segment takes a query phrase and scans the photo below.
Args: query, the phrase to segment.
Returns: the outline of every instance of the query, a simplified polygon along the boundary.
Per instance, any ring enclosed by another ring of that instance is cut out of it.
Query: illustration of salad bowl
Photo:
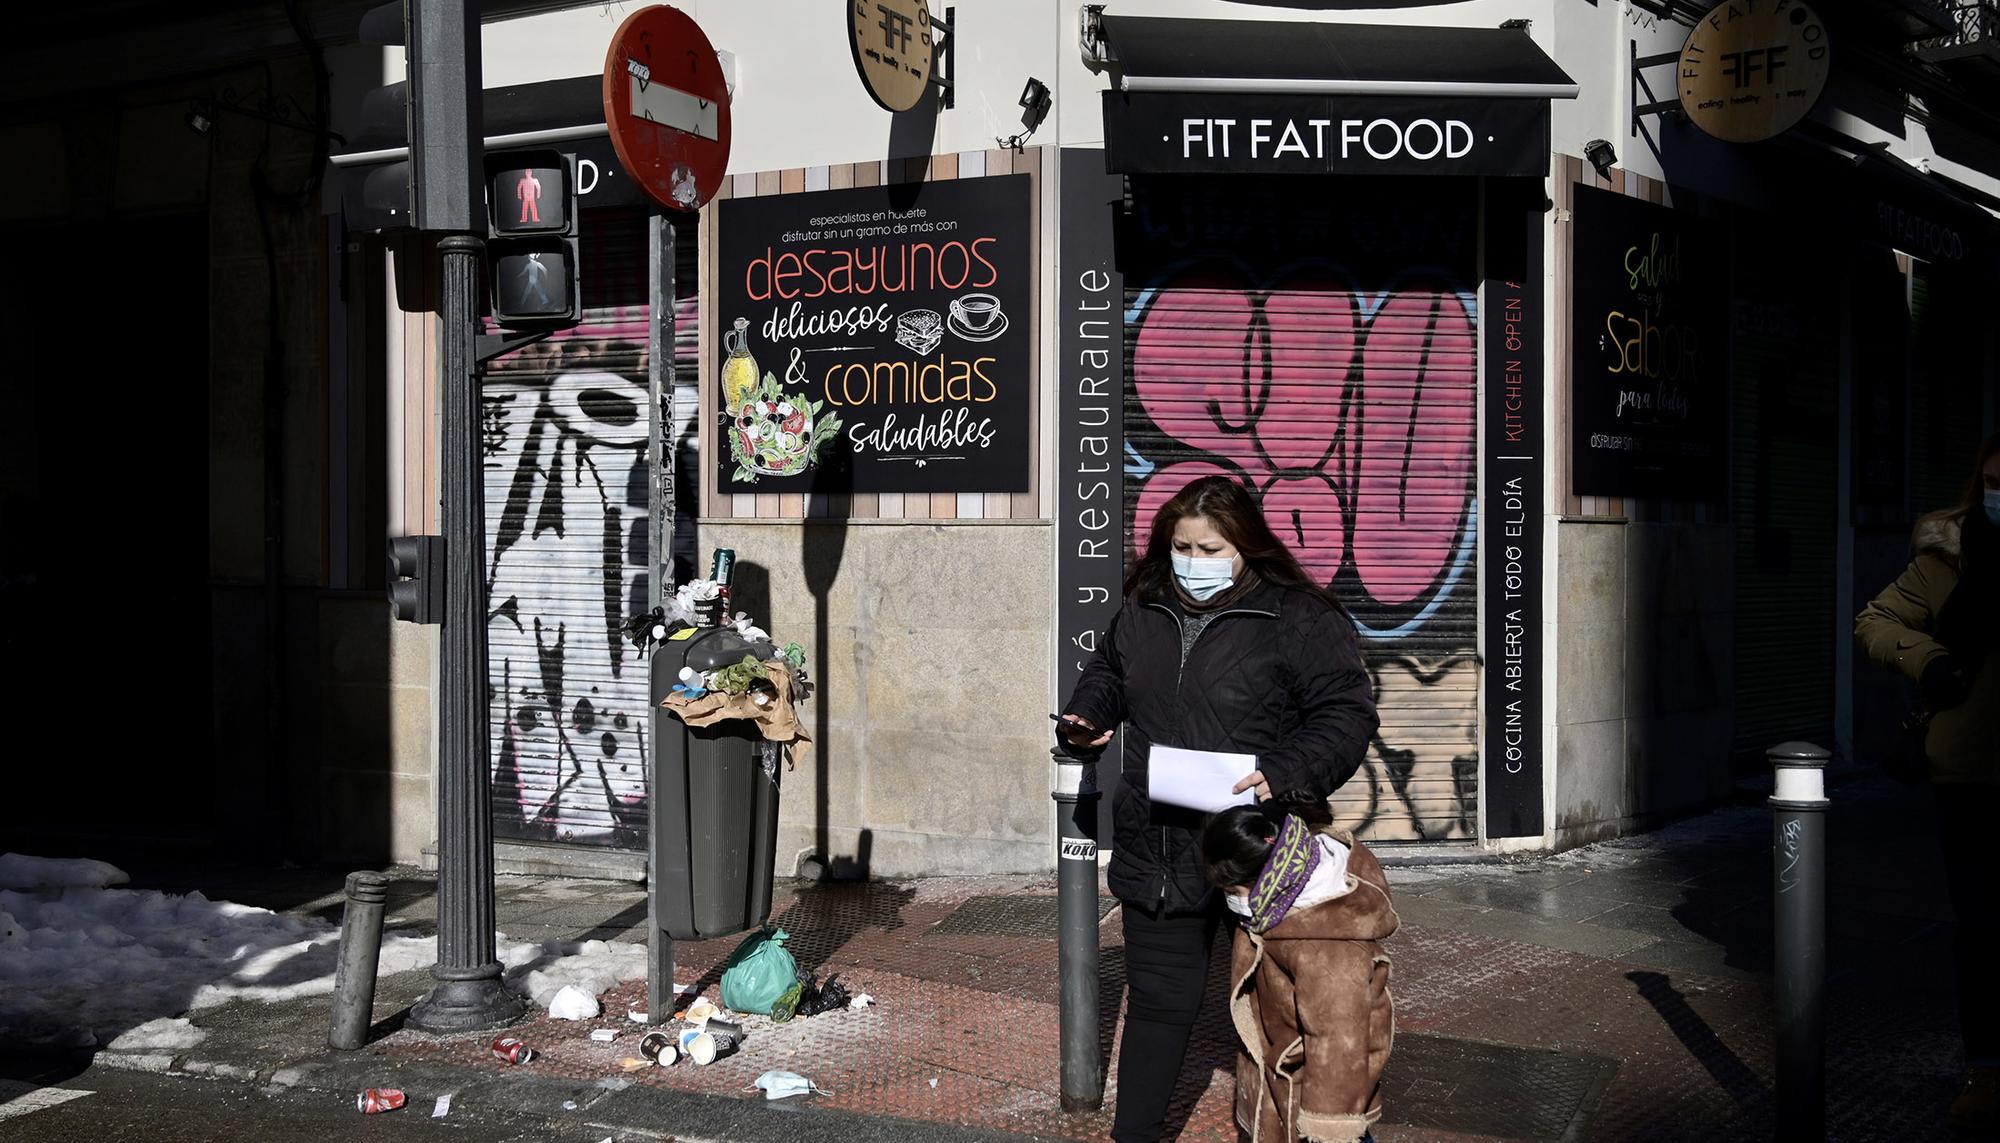
[[[766,373],[758,390],[745,399],[731,421],[730,444],[738,481],[754,481],[757,475],[795,476],[804,472],[816,462],[822,449],[837,433],[841,425],[837,416],[823,414],[822,403],[807,400],[803,394],[784,394],[773,374]]]

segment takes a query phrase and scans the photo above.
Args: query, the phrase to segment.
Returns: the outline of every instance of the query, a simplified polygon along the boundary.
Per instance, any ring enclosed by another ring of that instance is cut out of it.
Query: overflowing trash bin
[[[771,907],[784,745],[766,738],[752,719],[731,716],[707,725],[692,725],[663,705],[678,686],[685,688],[684,668],[697,676],[738,665],[747,657],[761,662],[776,659],[780,652],[768,639],[747,637],[732,626],[684,628],[660,642],[651,659],[651,726],[655,748],[651,780],[655,827],[652,839],[652,890],[657,928],[678,940],[699,940],[741,933],[765,924]]]

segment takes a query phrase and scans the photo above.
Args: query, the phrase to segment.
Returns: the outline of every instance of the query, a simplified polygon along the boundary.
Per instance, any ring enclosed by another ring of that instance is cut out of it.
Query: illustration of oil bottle
[[[721,369],[722,393],[727,413],[732,416],[737,415],[745,402],[758,387],[761,375],[757,362],[748,350],[747,318],[736,318],[732,332],[723,334],[723,343],[728,355]]]

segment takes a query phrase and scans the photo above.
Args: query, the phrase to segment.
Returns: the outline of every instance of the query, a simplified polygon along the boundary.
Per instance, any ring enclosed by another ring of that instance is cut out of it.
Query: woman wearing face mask
[[[2000,434],[1983,443],[1967,489],[1955,507],[1923,517],[1915,527],[1912,564],[1857,617],[1856,633],[1871,661],[1898,670],[1916,683],[1921,707],[1932,714],[1923,745],[1930,779],[1937,787],[1936,804],[1949,893],[1957,920],[1954,939],[1961,1027],[1967,1068],[1964,1086],[1949,1115],[1953,1127],[1982,1134],[2000,1134],[2000,979],[1989,964],[1993,949],[2000,946],[2000,885],[1990,873],[1989,804],[2000,779],[2000,609]]]
[[[1266,800],[1279,792],[1325,799],[1358,770],[1379,721],[1351,622],[1339,602],[1308,576],[1272,531],[1246,489],[1230,479],[1208,476],[1189,485],[1158,511],[1144,555],[1126,578],[1124,601],[1067,706],[1058,730],[1073,749],[1098,750],[1123,723],[1123,783],[1113,808],[1115,847],[1107,878],[1121,903],[1129,1000],[1118,1068],[1113,1141],[1147,1143],[1158,1139],[1205,987],[1222,900],[1207,878],[1200,845],[1202,813],[1152,802],[1147,795],[1148,752],[1153,744],[1254,755],[1258,762],[1234,787]]]

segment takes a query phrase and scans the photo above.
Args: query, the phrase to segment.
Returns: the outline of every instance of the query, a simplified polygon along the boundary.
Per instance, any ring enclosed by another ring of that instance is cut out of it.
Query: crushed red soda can
[[[504,1036],[495,1040],[491,1046],[492,1053],[500,1059],[511,1064],[517,1065],[526,1063],[533,1059],[535,1054],[532,1048],[516,1037]]]
[[[396,1110],[405,1106],[406,1096],[403,1091],[395,1089],[368,1089],[357,1095],[357,1109],[363,1113],[370,1114]]]

